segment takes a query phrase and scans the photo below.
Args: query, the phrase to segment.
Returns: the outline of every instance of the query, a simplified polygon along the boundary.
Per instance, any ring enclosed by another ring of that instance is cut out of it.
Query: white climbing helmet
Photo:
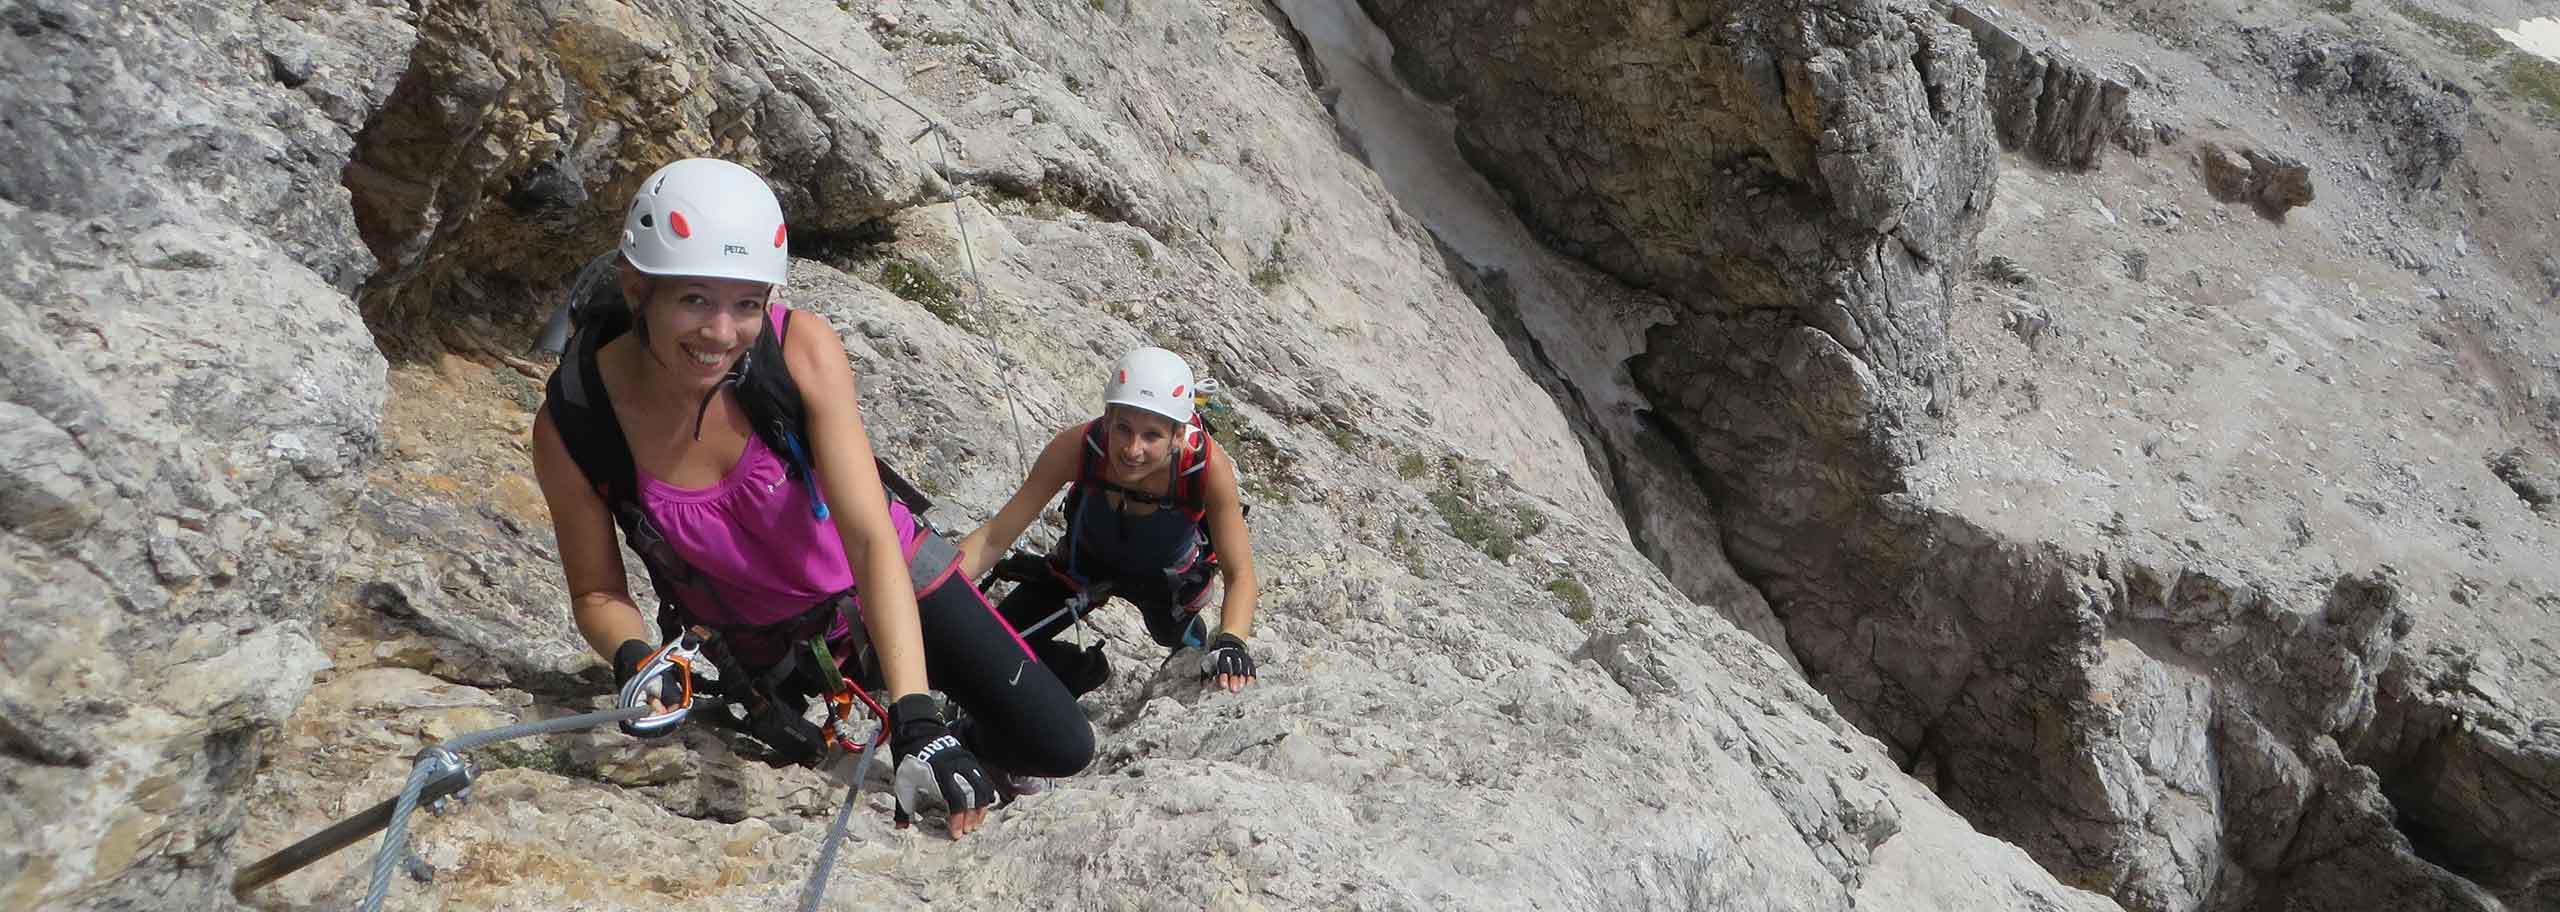
[[[619,250],[637,270],[652,275],[693,276],[741,280],[776,285],[784,284],[788,269],[787,233],[781,208],[771,188],[753,171],[724,159],[692,158],[665,165],[645,180],[628,210]]]
[[[1104,391],[1107,404],[1133,407],[1168,417],[1178,424],[1189,424],[1195,408],[1192,370],[1181,357],[1166,349],[1150,346],[1133,350],[1122,357]]]

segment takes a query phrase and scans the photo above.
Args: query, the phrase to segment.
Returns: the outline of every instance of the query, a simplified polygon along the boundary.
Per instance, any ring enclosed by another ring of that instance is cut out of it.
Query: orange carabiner
[[[840,749],[849,752],[859,752],[865,746],[854,743],[843,734],[843,723],[852,720],[855,711],[854,704],[858,698],[863,710],[879,723],[881,736],[885,737],[889,717],[877,701],[850,679],[844,679],[836,691],[827,695],[828,713],[826,729],[828,738]]]

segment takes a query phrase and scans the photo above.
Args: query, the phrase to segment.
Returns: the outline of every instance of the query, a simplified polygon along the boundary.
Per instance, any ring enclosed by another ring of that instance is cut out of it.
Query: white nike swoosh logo
[[[1026,660],[1017,664],[1017,668],[1012,678],[1008,683],[1008,687],[1017,685],[1025,667],[1030,663]]]

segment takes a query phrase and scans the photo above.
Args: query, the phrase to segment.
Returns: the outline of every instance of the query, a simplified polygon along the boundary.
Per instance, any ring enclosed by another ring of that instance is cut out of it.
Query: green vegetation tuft
[[[1341,451],[1356,458],[1368,449],[1363,443],[1359,435],[1349,427],[1336,424],[1328,424],[1324,432],[1330,441]]]
[[[1446,489],[1429,494],[1430,503],[1449,526],[1452,536],[1497,560],[1506,560],[1517,552],[1517,539],[1495,515],[1478,509],[1466,498],[1455,492]]]
[[[567,747],[559,745],[522,742],[509,742],[490,745],[478,752],[478,758],[486,768],[507,768],[537,770],[566,778],[592,778],[594,771],[578,766]]]
[[[2499,59],[2492,84],[2498,95],[2521,102],[2529,115],[2548,126],[2560,128],[2560,64],[2513,47],[2488,26],[2443,15],[2404,2],[2394,6],[2398,13],[2446,42],[2459,56],[2476,61]]]
[[[1483,484],[1462,458],[1447,457],[1439,488],[1428,495],[1428,500],[1449,527],[1452,536],[1497,560],[1506,560],[1519,552],[1521,542],[1545,530],[1548,521],[1542,510],[1511,492],[1501,496]],[[1419,455],[1407,453],[1399,460],[1398,473],[1409,480],[1431,473],[1431,466]]]
[[[1588,623],[1595,615],[1594,601],[1589,591],[1571,575],[1563,575],[1550,582],[1546,589],[1566,604],[1566,616],[1579,623]]]
[[[1418,479],[1430,473],[1431,467],[1428,459],[1419,453],[1408,451],[1402,454],[1397,465],[1397,472],[1400,477],[1407,480]]]
[[[2548,126],[2560,129],[2560,64],[2533,55],[2514,52],[2500,68],[2500,76],[2506,90],[2527,105],[2534,116]]]
[[[1514,524],[1518,537],[1525,539],[1534,537],[1546,528],[1547,518],[1544,512],[1529,503],[1521,503],[1514,506]]]
[[[2508,51],[2511,47],[2489,27],[2468,21],[2438,14],[2404,1],[2396,6],[2397,12],[2449,44],[2459,55],[2472,60],[2486,60]]]
[[[922,264],[907,259],[894,259],[883,265],[879,281],[880,285],[900,297],[919,304],[943,322],[956,326],[961,325],[961,313],[957,305],[958,291]]]

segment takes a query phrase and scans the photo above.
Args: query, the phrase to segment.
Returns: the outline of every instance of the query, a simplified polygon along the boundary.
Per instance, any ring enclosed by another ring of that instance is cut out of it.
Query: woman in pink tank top
[[[821,636],[847,660],[856,652],[842,607],[855,606],[893,705],[887,722],[899,808],[911,813],[932,799],[947,808],[953,836],[967,834],[1022,777],[1071,775],[1090,761],[1094,737],[1072,697],[957,570],[957,553],[884,492],[857,404],[854,378],[836,330],[817,314],[791,312],[773,299],[788,270],[787,234],[778,200],[758,175],[729,161],[689,159],[665,166],[640,184],[617,252],[597,260],[579,282],[603,293],[578,311],[579,333],[551,383],[534,428],[535,468],[551,512],[578,629],[598,653],[614,661],[618,686],[652,650],[655,633],[626,590],[617,528],[647,564],[654,589],[682,624],[711,627],[740,668],[723,667],[722,680],[773,682],[756,695],[793,713],[844,670],[792,664],[801,637]],[[781,753],[808,723],[804,718],[766,719],[748,732]],[[748,416],[786,399],[796,404],[797,428]],[[942,690],[969,713],[964,721],[946,725],[927,687]]]

